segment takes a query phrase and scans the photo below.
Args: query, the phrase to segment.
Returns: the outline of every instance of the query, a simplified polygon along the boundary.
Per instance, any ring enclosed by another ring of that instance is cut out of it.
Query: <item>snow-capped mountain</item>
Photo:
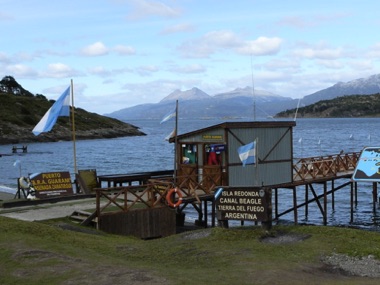
[[[257,118],[263,118],[274,115],[284,110],[296,108],[299,100],[274,94],[270,92],[262,90],[255,90],[252,93],[252,87],[238,88],[231,91],[216,94],[212,96],[195,87],[185,91],[175,90],[163,99],[158,104],[145,104],[123,109],[107,115],[125,121],[136,119],[161,119],[168,111],[172,110],[174,101],[179,99],[180,109],[180,118],[215,118],[228,117],[253,118],[253,106],[256,106]],[[308,105],[323,100],[327,100],[346,95],[367,95],[380,93],[380,73],[366,78],[362,78],[350,81],[345,83],[339,82],[330,87],[306,96],[301,99],[302,106]]]
[[[164,102],[180,100],[196,100],[209,99],[211,96],[199,89],[195,87],[194,86],[191,90],[182,91],[178,89],[174,91],[160,101],[160,103]]]
[[[287,101],[292,98],[285,97],[263,90],[257,90],[259,89],[252,90],[252,87],[246,86],[248,87],[242,88],[237,88],[231,91],[223,93],[219,93],[213,96],[213,98],[222,100],[240,97],[246,97],[253,98],[258,102],[263,102],[284,101],[282,100]]]
[[[380,93],[380,74],[376,74],[365,78],[356,79],[351,81],[345,82],[339,82],[332,86],[314,93],[306,96],[302,98],[302,105],[308,105],[323,100],[327,100],[346,95],[368,95],[373,94]]]
[[[210,118],[233,117],[253,117],[254,101],[258,111],[258,116],[263,118],[275,114],[283,109],[283,102],[287,102],[292,106],[293,99],[276,95],[267,91],[255,90],[252,95],[252,87],[238,88],[228,92],[216,94],[212,96],[195,87],[184,91],[176,90],[164,98],[157,104],[143,104],[120,110],[107,115],[125,121],[133,119],[159,119],[172,109],[176,100],[179,100],[180,110],[180,118]],[[280,105],[276,103],[282,102]]]

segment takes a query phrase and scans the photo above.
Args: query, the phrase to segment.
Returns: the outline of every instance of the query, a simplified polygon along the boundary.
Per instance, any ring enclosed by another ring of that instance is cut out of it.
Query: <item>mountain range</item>
[[[175,90],[164,98],[158,103],[142,104],[123,109],[104,115],[124,121],[142,119],[161,119],[163,116],[174,108],[176,99],[179,101],[179,117],[183,119],[196,118],[256,118],[264,118],[270,116],[274,116],[278,113],[286,110],[296,108],[299,100],[274,94],[270,92],[262,90],[255,89],[253,93],[251,87],[237,88],[231,91],[216,94],[212,96],[195,87],[185,91]],[[323,100],[327,100],[346,95],[368,95],[380,93],[380,73],[366,78],[362,78],[346,82],[338,82],[332,86],[301,98],[302,107]]]

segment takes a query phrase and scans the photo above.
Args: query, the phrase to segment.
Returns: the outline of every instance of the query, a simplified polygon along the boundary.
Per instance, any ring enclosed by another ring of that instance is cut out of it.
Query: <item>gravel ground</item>
[[[328,266],[332,271],[339,271],[346,274],[351,276],[355,276],[375,278],[380,278],[380,261],[376,260],[374,256],[370,255],[366,257],[358,258],[336,253],[330,256],[325,256],[321,258],[321,262]],[[311,236],[306,235],[294,234],[279,234],[278,236],[272,237],[267,237],[261,240],[263,241],[261,242],[277,244],[282,244],[300,242],[310,237]]]
[[[376,278],[380,278],[380,261],[375,259],[374,256],[370,255],[366,257],[359,258],[355,257],[350,257],[346,255],[340,254],[334,254],[332,255],[323,257],[321,261],[327,265],[332,266],[334,269],[343,271],[349,275],[356,276]]]

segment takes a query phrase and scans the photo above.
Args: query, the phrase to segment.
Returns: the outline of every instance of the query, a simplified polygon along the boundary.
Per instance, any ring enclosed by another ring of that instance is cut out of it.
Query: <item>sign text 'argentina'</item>
[[[268,220],[267,210],[268,206],[265,189],[261,188],[251,188],[247,189],[239,188],[225,188],[220,194],[216,202],[216,208],[218,212],[218,219],[223,220],[243,220],[266,221]]]

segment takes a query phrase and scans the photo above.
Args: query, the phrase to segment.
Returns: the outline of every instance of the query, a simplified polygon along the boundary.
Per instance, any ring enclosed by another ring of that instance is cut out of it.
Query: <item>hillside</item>
[[[371,95],[350,95],[338,97],[330,100],[323,100],[318,102],[298,109],[297,118],[312,118],[318,117],[322,118],[345,117],[380,117],[380,93]],[[275,117],[280,118],[294,118],[296,112],[295,108],[278,113]]]
[[[10,76],[6,76],[0,82],[0,144],[12,144],[30,142],[40,142],[64,140],[72,140],[72,134],[71,125],[69,117],[59,117],[57,122],[52,131],[35,136],[32,132],[32,130],[46,112],[53,104],[55,100],[47,100],[46,97],[40,94],[34,95],[18,84],[14,78]],[[79,108],[75,108],[75,119],[76,139],[83,139],[111,138],[127,136],[144,135],[137,127],[118,120],[85,111]]]

